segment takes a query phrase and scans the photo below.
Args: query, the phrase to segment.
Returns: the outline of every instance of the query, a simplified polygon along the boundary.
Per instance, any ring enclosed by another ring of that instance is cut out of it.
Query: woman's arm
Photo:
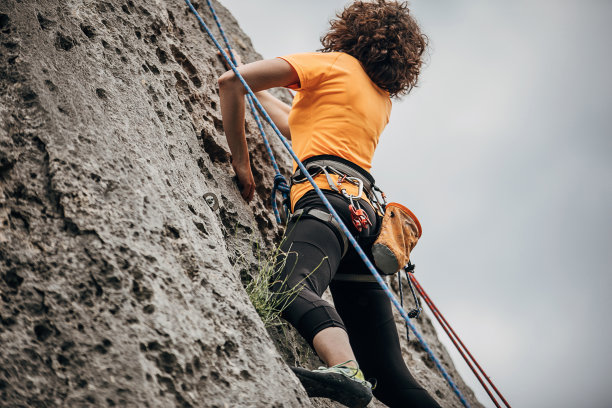
[[[219,77],[220,101],[224,128],[229,147],[232,155],[232,165],[240,183],[242,197],[248,202],[253,198],[255,185],[250,166],[248,149],[246,141],[244,125],[245,117],[245,97],[246,91],[233,71],[228,71]],[[298,75],[291,65],[282,59],[259,61],[238,67],[239,71],[253,92],[259,92],[267,89],[295,84],[299,81]],[[288,111],[277,105],[271,110],[278,116],[288,116]],[[264,99],[273,98],[269,93]]]
[[[291,106],[275,97],[270,93],[264,90],[262,91],[254,92],[260,102],[280,131],[286,138],[291,139],[291,135],[288,122],[288,118],[291,108]],[[238,67],[242,66],[241,57],[234,50],[233,55]],[[231,70],[225,59],[221,57],[221,52],[217,53],[228,70]]]
[[[272,120],[276,125],[280,131],[287,139],[291,140],[291,134],[288,122],[288,119],[291,108],[291,106],[280,100],[267,91],[261,91],[254,93]]]

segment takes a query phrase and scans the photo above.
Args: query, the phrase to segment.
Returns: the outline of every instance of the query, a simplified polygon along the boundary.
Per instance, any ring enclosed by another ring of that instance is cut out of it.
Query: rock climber
[[[318,52],[294,54],[239,66],[239,71],[285,137],[289,138],[298,157],[315,177],[316,182],[367,254],[371,257],[371,246],[380,228],[381,214],[372,204],[371,191],[374,181],[369,173],[375,149],[391,112],[391,98],[398,98],[409,93],[417,82],[427,41],[405,3],[391,0],[354,1],[339,12],[321,41],[323,48]],[[294,370],[310,395],[332,398],[350,407],[365,407],[373,396],[390,407],[439,407],[436,401],[416,382],[403,361],[399,339],[389,300],[344,236],[311,185],[302,179],[294,164],[290,200],[291,216],[282,243],[276,292],[297,291],[295,298],[282,312],[282,316],[291,323],[314,349],[326,366],[313,371],[298,368]],[[231,154],[231,163],[239,182],[242,197],[248,202],[254,197],[255,182],[251,169],[245,133],[245,90],[233,71],[227,71],[218,79],[223,124]],[[291,107],[265,91],[275,87],[285,87],[297,91]],[[329,286],[335,307],[320,298]]]

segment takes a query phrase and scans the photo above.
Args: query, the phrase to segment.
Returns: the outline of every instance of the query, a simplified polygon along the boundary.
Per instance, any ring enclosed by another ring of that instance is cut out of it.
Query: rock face
[[[266,407],[336,406],[325,400],[310,400],[285,363],[317,364],[313,356],[289,328],[264,328],[241,283],[256,272],[262,249],[272,246],[282,236],[267,204],[274,178],[270,163],[252,118],[246,121],[258,196],[249,207],[239,196],[229,162],[229,151],[223,134],[216,78],[225,70],[212,45],[183,2],[4,0],[0,5],[0,396],[1,406]],[[445,406],[460,406],[458,401],[417,344],[406,344],[405,357],[418,378]],[[231,15],[215,2],[228,33],[246,62],[259,58]],[[420,322],[422,330],[476,406],[472,393],[456,374],[429,321]],[[284,169],[290,168],[290,159],[273,136],[273,148]],[[205,193],[215,193],[220,207],[215,210],[202,198]],[[202,1],[199,8],[205,20],[212,21]]]

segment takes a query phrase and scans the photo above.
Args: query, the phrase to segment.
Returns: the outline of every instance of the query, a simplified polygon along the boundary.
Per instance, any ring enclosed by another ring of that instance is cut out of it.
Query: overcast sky
[[[375,157],[373,173],[389,197],[410,207],[423,223],[424,235],[413,255],[418,279],[514,407],[612,407],[611,299],[612,279],[612,136],[612,2],[607,0],[557,1],[414,0],[410,6],[431,41],[427,65],[422,72],[420,87],[402,101],[394,103],[390,124],[384,132]],[[336,0],[220,0],[231,10],[264,58],[317,49],[330,17],[347,2]],[[459,356],[454,360],[485,406],[493,406]]]

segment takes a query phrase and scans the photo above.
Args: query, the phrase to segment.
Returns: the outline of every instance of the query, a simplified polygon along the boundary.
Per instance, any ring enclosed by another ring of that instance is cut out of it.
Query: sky
[[[382,135],[373,163],[373,175],[391,200],[406,204],[419,218],[425,232],[413,254],[418,279],[510,403],[517,407],[612,407],[612,364],[610,314],[612,303],[612,135],[612,2],[604,0],[518,0],[514,2],[489,0],[413,0],[410,8],[431,41],[418,88],[400,101],[395,101],[389,124]],[[252,40],[256,50],[266,58],[316,50],[330,18],[348,2],[337,0],[221,0]],[[439,337],[447,346],[460,372],[487,408],[494,406],[439,327]]]

